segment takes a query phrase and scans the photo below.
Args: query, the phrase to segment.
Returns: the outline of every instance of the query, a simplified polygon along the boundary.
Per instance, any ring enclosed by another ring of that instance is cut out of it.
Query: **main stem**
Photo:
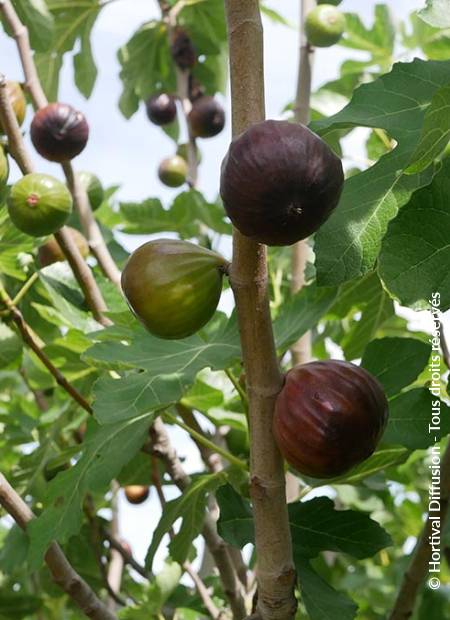
[[[249,413],[251,448],[250,475],[255,527],[258,590],[257,615],[264,620],[287,620],[295,617],[296,603],[294,594],[295,574],[292,558],[292,548],[286,501],[283,461],[275,443],[272,432],[272,422],[275,400],[282,386],[282,380],[276,356],[269,304],[266,248],[243,236],[236,229],[233,233],[233,260],[230,273],[230,279],[236,302],[249,401]],[[265,119],[263,61],[263,34],[258,0],[225,0],[228,28],[231,82],[233,136],[238,135],[250,125]]]
[[[300,0],[300,16],[299,37],[300,41],[299,64],[294,112],[294,118],[296,122],[308,125],[310,117],[310,102],[313,58],[313,50],[307,40],[304,29],[304,23],[307,13],[316,6],[316,0]],[[305,239],[295,244],[292,249],[291,262],[291,293],[295,294],[302,289],[305,283],[305,271],[308,255],[308,241]],[[294,365],[308,362],[311,358],[311,332],[306,332],[291,348],[292,361]]]

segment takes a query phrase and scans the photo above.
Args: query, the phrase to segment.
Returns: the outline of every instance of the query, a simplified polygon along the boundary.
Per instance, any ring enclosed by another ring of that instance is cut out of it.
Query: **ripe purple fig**
[[[32,143],[39,154],[48,160],[61,163],[72,159],[80,153],[85,148],[89,134],[89,126],[83,114],[67,104],[59,103],[51,103],[37,112],[32,121],[30,130]]]
[[[196,137],[206,138],[215,136],[222,131],[225,123],[225,115],[224,110],[220,103],[210,96],[202,96],[194,102],[188,118],[192,134]]]
[[[366,459],[374,452],[386,425],[388,417],[388,403],[382,387],[377,380],[365,369],[344,361],[329,360],[298,365],[287,373],[285,383],[277,398],[273,423],[273,432],[280,451],[291,466],[301,473],[311,477],[328,478],[340,475]]]
[[[338,203],[343,187],[344,177],[341,161],[321,138],[302,125],[285,121],[268,120],[255,124],[233,140],[222,164],[220,190],[225,209],[233,224],[242,234],[267,245],[278,246],[290,245],[315,233],[331,214]]]
[[[162,92],[161,94],[150,97],[146,103],[146,107],[147,115],[150,121],[159,126],[163,126],[172,122],[175,120],[177,111],[175,98],[172,96]]]
[[[171,44],[171,52],[173,60],[178,67],[183,70],[191,68],[196,64],[197,58],[197,53],[192,41],[186,32],[181,28],[177,28],[174,33]]]

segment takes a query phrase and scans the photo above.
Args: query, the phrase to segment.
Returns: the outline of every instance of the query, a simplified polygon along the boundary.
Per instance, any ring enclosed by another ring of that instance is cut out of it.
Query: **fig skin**
[[[302,474],[317,478],[331,478],[342,474],[366,459],[374,452],[386,426],[388,415],[388,403],[382,387],[375,377],[362,368],[348,362],[332,360],[300,364],[287,373],[284,385],[276,400],[273,428],[274,436],[281,453],[291,466]]]
[[[41,267],[45,267],[56,262],[64,261],[66,258],[59,244],[55,238],[51,238],[42,246],[38,250],[38,258]],[[72,237],[80,252],[83,258],[87,257],[89,253],[89,246],[87,241],[83,235],[76,229],[71,227],[67,227],[68,232]]]
[[[149,487],[142,485],[130,485],[125,487],[125,495],[129,503],[136,505],[140,504],[146,501],[149,495]]]
[[[175,156],[162,160],[158,169],[158,176],[161,182],[167,186],[173,188],[181,187],[186,181],[188,170],[188,165],[185,159],[176,154]]]
[[[31,140],[37,152],[47,160],[61,163],[72,159],[82,152],[86,145],[89,135],[89,126],[83,114],[67,104],[59,103],[52,103],[37,111],[32,121],[30,129]]]
[[[6,186],[8,180],[9,174],[9,164],[7,156],[3,148],[0,145],[0,192],[2,192]]]
[[[193,137],[206,138],[213,137],[220,133],[224,127],[225,123],[225,115],[224,110],[220,103],[210,96],[203,96],[195,101],[189,114],[188,119]]]
[[[72,211],[72,197],[66,186],[54,177],[46,174],[33,173],[24,176],[12,186],[8,200],[8,211],[13,224],[21,231],[31,236],[36,237],[52,234],[65,224]]]
[[[243,234],[258,242],[273,246],[290,245],[311,235],[324,223],[338,203],[343,187],[344,177],[341,161],[321,138],[301,124],[268,120],[253,125],[232,141],[221,168],[220,192],[226,212],[235,227]]]
[[[190,336],[203,327],[212,317],[217,307],[221,295],[223,271],[225,260],[214,252],[188,242],[168,239],[146,242],[131,255],[123,270],[121,282],[123,291],[130,307],[136,316],[141,321],[151,334],[164,339],[178,339]]]
[[[21,86],[18,82],[11,81],[7,81],[6,87],[9,98],[19,126],[23,124],[25,118],[26,112],[26,101],[25,96],[23,90]],[[0,133],[3,134],[5,133],[0,120]]]
[[[104,189],[98,177],[92,173],[87,171],[80,171],[75,173],[76,175],[87,194],[89,203],[92,211],[96,211],[102,204],[104,197]]]
[[[337,43],[341,38],[345,30],[346,23],[344,14],[331,3],[326,4],[321,4],[317,6],[307,14],[305,21],[305,31],[308,41],[312,46],[319,47],[329,47]]]
[[[183,29],[178,27],[175,31],[172,40],[170,49],[172,57],[175,63],[180,69],[184,70],[192,68],[197,63],[197,53],[190,37]]]
[[[168,124],[174,121],[177,113],[176,102],[175,98],[165,93],[160,93],[162,94],[155,95],[149,98],[146,102],[146,110],[149,120],[156,125],[161,126]]]

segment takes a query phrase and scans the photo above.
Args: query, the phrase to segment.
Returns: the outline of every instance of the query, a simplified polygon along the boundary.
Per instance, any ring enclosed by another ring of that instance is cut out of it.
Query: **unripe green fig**
[[[329,4],[330,5],[337,6],[341,4],[342,0],[317,0],[317,5]]]
[[[9,174],[9,164],[8,159],[4,150],[0,145],[0,193],[6,186]]]
[[[8,81],[6,87],[9,98],[19,126],[21,126],[25,118],[26,110],[26,100],[21,86],[18,82]],[[0,133],[4,133],[4,129],[0,121]]]
[[[197,332],[211,319],[216,309],[220,298],[225,260],[216,253],[186,241],[165,239],[146,242],[131,255],[123,270],[121,282],[123,291],[130,307],[136,316],[153,335],[167,339],[178,339],[187,337]]]
[[[158,176],[162,183],[169,187],[174,188],[179,187],[185,183],[188,172],[188,166],[186,160],[176,154],[175,156],[162,160],[158,169]]]
[[[11,220],[18,229],[31,236],[38,237],[54,233],[65,224],[72,210],[72,197],[66,186],[54,177],[46,174],[33,173],[24,176],[12,186],[8,200],[8,209]]]
[[[305,20],[305,32],[309,43],[316,47],[328,47],[337,43],[342,36],[345,30],[345,18],[344,14],[331,4],[321,4],[308,13]]]
[[[249,454],[250,447],[249,442],[249,437],[247,432],[235,428],[231,428],[228,432],[225,437],[226,444],[228,449],[233,455],[247,457]]]
[[[87,171],[78,171],[76,174],[82,187],[86,191],[91,209],[94,211],[98,209],[102,203],[104,198],[104,189],[98,177],[92,173]]]
[[[56,262],[62,261],[66,258],[59,244],[55,238],[50,238],[44,245],[39,248],[38,253],[39,262],[42,268]],[[83,258],[87,257],[89,253],[89,246],[87,241],[83,235],[77,230],[71,227],[67,227],[69,233],[72,237],[80,252]]]

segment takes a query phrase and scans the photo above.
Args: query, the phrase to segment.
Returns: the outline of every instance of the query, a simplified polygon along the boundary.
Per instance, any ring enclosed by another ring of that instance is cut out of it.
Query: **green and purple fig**
[[[181,187],[186,181],[188,170],[188,165],[185,159],[177,155],[164,159],[160,164],[158,170],[158,176],[161,182],[167,186],[173,188]]]

